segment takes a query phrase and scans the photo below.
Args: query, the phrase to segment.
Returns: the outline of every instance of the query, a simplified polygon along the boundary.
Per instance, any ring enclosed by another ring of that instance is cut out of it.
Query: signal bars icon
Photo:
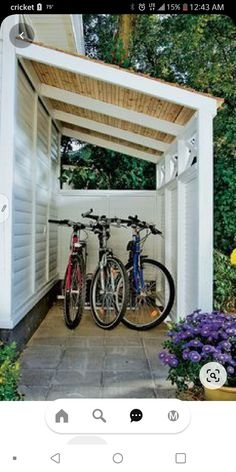
[[[157,9],[159,11],[165,11],[165,3],[161,5],[162,6]]]

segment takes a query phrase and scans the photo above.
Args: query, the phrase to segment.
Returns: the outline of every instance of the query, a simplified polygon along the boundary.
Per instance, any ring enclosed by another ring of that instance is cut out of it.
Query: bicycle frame
[[[71,237],[70,248],[70,253],[66,272],[65,285],[65,289],[66,291],[70,291],[72,282],[71,278],[73,265],[73,260],[78,254],[78,253],[83,251],[83,245],[80,241],[78,234],[78,228],[74,227],[73,232]],[[87,254],[85,249],[85,257],[84,259],[86,263],[86,256]],[[78,274],[79,278],[79,281],[81,278],[81,274]]]
[[[132,273],[133,281],[133,287],[138,295],[139,294],[140,294],[144,291],[145,287],[142,264],[141,254],[142,250],[141,249],[141,239],[139,230],[137,228],[133,229],[132,242],[131,256],[130,259],[132,261],[133,267],[133,275]]]
[[[101,232],[99,235],[99,264],[101,272],[101,288],[104,293],[105,289],[105,285],[104,268],[106,267],[107,263],[107,256],[112,254],[111,249],[110,251],[107,247],[107,241],[110,237],[109,228],[106,224],[102,228]]]

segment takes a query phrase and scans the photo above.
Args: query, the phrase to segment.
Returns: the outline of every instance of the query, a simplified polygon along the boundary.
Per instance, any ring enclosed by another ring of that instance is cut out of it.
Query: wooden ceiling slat
[[[74,73],[36,62],[32,62],[33,66],[37,73],[41,82],[49,85],[56,86],[63,89],[116,105],[132,110],[137,111],[161,119],[172,122],[176,121],[180,124],[185,125],[195,111],[185,107],[183,111],[181,106],[173,103],[162,100],[134,91],[110,84]]]
[[[121,120],[118,118],[116,119],[112,117],[88,110],[51,99],[50,101],[52,108],[69,113],[76,115],[79,117],[85,118],[102,123],[138,134],[162,141],[167,143],[171,143],[174,139],[174,136],[155,130]]]
[[[81,127],[76,126],[71,124],[69,126],[68,123],[62,123],[63,126],[79,132],[87,134],[87,135],[97,137],[103,139],[107,141],[116,143],[122,145],[148,153],[158,157],[162,155],[162,153],[153,149],[140,145],[121,139],[116,138],[102,133],[97,132]]]

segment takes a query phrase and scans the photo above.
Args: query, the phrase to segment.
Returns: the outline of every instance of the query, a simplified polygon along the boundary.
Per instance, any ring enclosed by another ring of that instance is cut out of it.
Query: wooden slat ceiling
[[[172,135],[168,134],[129,122],[111,117],[106,115],[75,106],[71,105],[51,99],[50,103],[53,109],[58,110],[78,116],[84,118],[118,128],[141,135],[162,141],[168,143],[170,143],[176,138]],[[70,127],[69,123],[66,127]]]
[[[96,132],[91,130],[80,127],[70,124],[62,122],[63,126],[72,130],[74,130],[81,133],[84,133],[92,137],[95,137],[103,139],[107,141],[126,146],[144,152],[151,154],[157,157],[158,159],[162,154],[162,153],[153,149],[140,145],[121,139],[116,138],[105,134]]]
[[[145,114],[181,125],[185,125],[194,113],[192,109],[166,101],[158,99],[154,97],[102,81],[93,79],[89,77],[77,74],[33,61],[33,65],[38,76],[41,82],[48,85],[55,86],[59,88],[102,101]]]

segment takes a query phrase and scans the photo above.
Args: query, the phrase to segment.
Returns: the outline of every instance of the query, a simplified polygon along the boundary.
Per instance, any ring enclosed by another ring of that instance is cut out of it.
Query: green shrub
[[[18,386],[17,386],[20,374],[20,367],[19,362],[16,361],[16,344],[12,343],[8,345],[4,345],[1,341],[0,344],[0,401],[5,401],[9,400],[13,401],[22,400],[21,396],[18,391]]]
[[[221,311],[236,312],[236,299],[235,295],[236,291],[236,267],[232,266],[228,257],[216,250],[214,252],[214,308]]]

